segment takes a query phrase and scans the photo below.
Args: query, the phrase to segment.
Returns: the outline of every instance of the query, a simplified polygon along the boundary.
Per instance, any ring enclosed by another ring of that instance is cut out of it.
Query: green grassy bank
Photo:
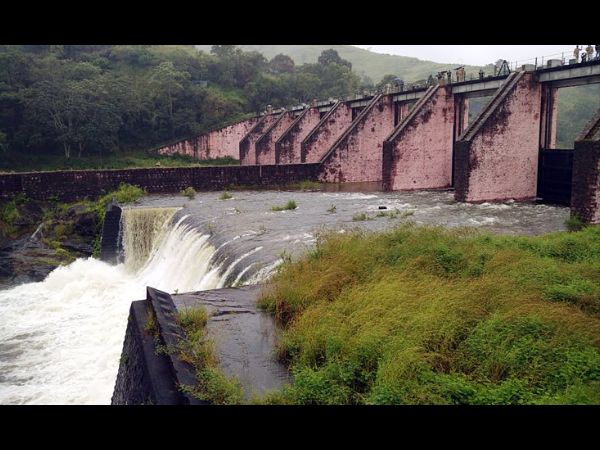
[[[177,153],[172,156],[139,151],[120,154],[112,154],[102,157],[98,155],[67,159],[56,155],[43,155],[27,154],[15,156],[7,155],[0,161],[0,173],[23,172],[64,171],[77,170],[117,170],[138,168],[173,167],[221,166],[228,165],[239,165],[239,161],[229,157],[205,160],[199,160],[187,155],[181,155]]]
[[[406,224],[386,233],[373,233],[361,230],[343,233],[328,231],[319,236],[317,248],[297,261],[286,263],[274,279],[272,290],[263,296],[260,304],[275,316],[285,330],[277,354],[291,366],[295,381],[294,386],[264,401],[271,403],[308,404],[600,404],[600,228],[589,227],[577,232],[559,232],[535,238],[499,236],[468,230],[452,230]]]

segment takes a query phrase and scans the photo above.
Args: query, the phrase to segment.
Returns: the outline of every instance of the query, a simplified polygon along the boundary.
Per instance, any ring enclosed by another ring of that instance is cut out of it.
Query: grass
[[[67,159],[58,155],[24,155],[12,156],[8,155],[0,161],[0,173],[20,172],[57,171],[82,170],[112,170],[137,168],[176,167],[219,166],[230,165],[239,165],[239,161],[229,157],[205,160],[198,160],[186,155],[175,154],[171,156],[141,151],[131,151],[112,154],[105,156],[88,156],[80,158],[71,158]]]
[[[366,213],[355,214],[351,219],[355,222],[361,222],[371,220],[378,218],[384,218],[395,219],[399,217],[402,219],[405,219],[414,215],[415,211],[410,210],[408,211],[402,212],[396,208],[394,211],[380,211],[374,216],[367,215]]]
[[[219,200],[225,201],[233,198],[233,196],[231,195],[225,190],[221,195],[219,198]]]
[[[297,209],[298,207],[295,201],[291,200],[285,205],[283,206],[276,206],[272,207],[272,211],[276,211],[276,212],[280,211],[284,211],[293,210]]]
[[[202,401],[207,402],[212,405],[238,405],[243,403],[243,388],[237,381],[227,379],[218,367],[218,361],[212,340],[206,336],[206,326],[209,319],[209,315],[204,307],[185,308],[180,311],[175,318],[176,323],[185,333],[187,339],[180,343],[179,358],[195,368],[198,382],[196,386],[188,386],[184,388],[187,393]]]
[[[19,230],[15,223],[20,218],[20,214],[18,210],[18,204],[23,200],[18,198],[14,198],[10,200],[5,202],[0,202],[0,236],[6,236],[15,235]]]
[[[370,220],[372,219],[365,214],[366,213],[360,213],[362,214],[357,214],[353,216],[352,220],[355,222],[360,222],[368,220]]]
[[[359,229],[341,234],[332,229],[319,235],[316,249],[300,259],[286,264],[273,280],[273,290],[261,298],[260,305],[274,316],[285,331],[278,347],[278,357],[289,364],[295,383],[269,402],[288,404],[419,404],[479,405],[548,404],[600,404],[600,227],[589,227],[574,233],[565,232],[536,237],[495,236],[467,229],[449,231],[439,227],[420,227],[409,223],[379,234]]]

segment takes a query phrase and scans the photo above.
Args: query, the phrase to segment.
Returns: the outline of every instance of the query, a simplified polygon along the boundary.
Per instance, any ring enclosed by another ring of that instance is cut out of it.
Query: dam
[[[458,227],[467,226],[496,233],[535,235],[565,229],[564,222],[570,215],[570,207],[529,202],[503,202],[475,204],[455,202],[453,191],[388,192],[364,186],[331,186],[312,191],[230,191],[231,199],[220,200],[220,192],[199,192],[193,200],[177,194],[149,194],[131,206],[123,206],[124,220],[133,226],[124,226],[123,262],[113,265],[94,259],[80,259],[68,266],[57,268],[45,281],[0,291],[0,308],[5,324],[0,330],[0,404],[111,404],[115,393],[132,305],[147,298],[148,288],[169,294],[178,307],[189,301],[210,301],[211,293],[226,292],[233,287],[248,289],[250,295],[270,278],[284,259],[300,256],[314,247],[320,228],[336,228],[341,232],[356,227],[381,230],[407,222]],[[130,234],[143,216],[152,226],[149,232]],[[273,367],[271,379],[260,383],[286,382],[282,374]],[[293,199],[298,208],[291,211],[272,211]],[[237,372],[235,357],[223,355],[224,365]],[[259,328],[268,327],[259,316],[252,314]],[[394,217],[379,215],[381,211],[397,213]]]
[[[271,112],[248,121],[163,150],[212,158],[220,150],[242,160],[239,167],[16,174],[0,175],[0,197],[7,198],[20,193],[47,199],[56,196],[66,201],[114,189],[124,181],[143,186],[149,194],[132,207],[125,207],[113,217],[115,242],[110,263],[84,258],[52,272],[45,281],[0,291],[0,309],[6,324],[0,331],[0,404],[198,404],[193,399],[178,394],[173,386],[193,379],[188,369],[175,361],[154,360],[153,343],[142,339],[150,301],[156,314],[164,314],[164,340],[177,339],[176,331],[168,328],[168,315],[188,304],[212,306],[216,317],[251,317],[256,329],[277,332],[251,303],[282,263],[313,249],[321,228],[336,228],[341,233],[353,226],[378,231],[401,223],[436,224],[451,228],[465,226],[497,233],[536,235],[565,229],[565,222],[574,212],[590,222],[598,223],[599,112],[582,133],[573,152],[555,167],[550,161],[555,139],[555,93],[570,83],[599,83],[600,63],[594,62],[582,67],[522,71],[494,80],[361,96],[349,100],[323,102],[289,111]],[[224,370],[243,375],[252,389],[267,389],[287,383],[284,371],[269,359],[270,338],[251,353],[258,359],[245,360],[223,347],[221,354]],[[325,187],[311,191],[235,191],[229,200],[220,200],[218,191],[233,185],[264,186],[274,182],[324,180]],[[555,170],[567,173],[561,205],[541,204],[536,201],[556,181]],[[465,119],[471,98],[482,93],[491,95],[492,101],[470,125]],[[188,187],[205,190],[189,201],[177,192]],[[131,357],[146,346],[145,362]],[[292,210],[276,210],[291,200],[298,206]],[[238,337],[256,343],[256,333]],[[256,364],[266,370],[239,370]],[[238,294],[239,307],[230,303]],[[169,376],[155,378],[161,371]],[[158,388],[167,379],[171,384]]]

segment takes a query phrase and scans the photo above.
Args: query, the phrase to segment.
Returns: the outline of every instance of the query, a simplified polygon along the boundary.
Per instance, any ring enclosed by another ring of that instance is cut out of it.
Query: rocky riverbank
[[[68,264],[77,258],[93,256],[95,250],[100,223],[99,213],[89,204],[62,205],[50,202],[42,202],[18,199],[0,204],[0,289],[27,283],[43,281],[49,273],[61,265]]]

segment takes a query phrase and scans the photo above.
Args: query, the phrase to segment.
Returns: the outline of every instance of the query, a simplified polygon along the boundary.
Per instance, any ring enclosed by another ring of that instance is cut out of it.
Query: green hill
[[[347,45],[238,45],[245,51],[256,51],[263,54],[269,60],[280,53],[290,56],[298,66],[307,63],[315,63],[324,50],[333,49],[337,51],[340,57],[351,62],[355,71],[361,78],[370,77],[376,84],[386,75],[395,75],[408,82],[412,82],[427,78],[431,74],[435,75],[439,72],[459,67],[460,63],[452,64],[445,64],[428,61],[423,61],[417,58],[374,53],[366,50]],[[479,73],[480,67],[470,66],[465,66],[466,73],[474,76]],[[210,52],[212,45],[196,45],[196,47],[206,52]]]

